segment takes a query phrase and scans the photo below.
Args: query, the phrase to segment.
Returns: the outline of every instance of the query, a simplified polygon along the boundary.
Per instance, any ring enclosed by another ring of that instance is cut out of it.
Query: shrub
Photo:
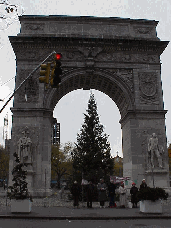
[[[164,189],[156,187],[157,188],[153,188],[147,187],[148,188],[144,188],[140,190],[137,194],[137,198],[140,200],[148,200],[155,201],[161,199],[166,200],[168,197],[168,193],[166,193]]]

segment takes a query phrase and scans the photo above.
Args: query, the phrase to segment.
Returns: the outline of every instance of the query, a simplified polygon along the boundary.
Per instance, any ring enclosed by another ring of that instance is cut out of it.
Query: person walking
[[[90,180],[88,185],[87,186],[87,190],[86,188],[87,192],[87,208],[92,208],[92,203],[94,191],[94,186]]]
[[[5,179],[3,183],[4,189],[5,191],[6,185]]]
[[[144,188],[147,188],[147,185],[145,179],[143,179],[141,185],[140,186],[140,190]]]
[[[130,190],[131,198],[131,202],[133,206],[131,207],[135,208],[136,207],[137,208],[138,199],[137,198],[138,189],[135,185],[137,184],[133,183],[132,182],[132,186]]]
[[[65,187],[63,185],[59,192],[60,196],[61,200],[64,193],[64,189]]]
[[[78,181],[74,181],[74,183],[71,189],[71,192],[73,196],[74,200],[73,205],[75,209],[75,207],[79,208],[79,197],[81,190],[77,182]]]
[[[109,201],[110,199],[109,203],[109,207],[111,208],[114,208],[115,206],[115,195],[116,185],[115,185],[113,180],[111,180],[109,186],[108,185],[108,189],[109,195],[108,193],[109,196]]]
[[[100,184],[99,182],[97,187],[98,191],[98,197],[100,204],[100,208],[103,208],[101,207],[105,208],[105,201],[107,200],[106,191],[106,184],[104,183],[104,179],[100,179]]]
[[[123,182],[122,182],[120,187],[119,187],[120,201],[120,206],[121,208],[125,208],[126,206],[126,195],[127,189],[125,187]]]

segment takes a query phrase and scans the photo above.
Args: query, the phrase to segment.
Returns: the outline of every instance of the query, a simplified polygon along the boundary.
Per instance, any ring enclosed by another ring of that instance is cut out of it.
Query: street
[[[0,219],[0,228],[12,227],[23,228],[45,228],[49,227],[54,228],[58,227],[61,228],[65,227],[72,228],[85,228],[89,227],[98,228],[108,228],[112,227],[119,228],[166,228],[171,228],[171,220],[165,220],[161,219],[151,220],[142,219],[136,220],[107,220],[103,221],[89,220],[65,220],[67,221],[59,220],[49,220],[33,219],[35,220],[27,219]]]

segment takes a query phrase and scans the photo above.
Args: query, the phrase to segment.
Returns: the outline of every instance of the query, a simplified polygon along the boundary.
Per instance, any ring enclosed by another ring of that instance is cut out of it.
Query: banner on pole
[[[115,184],[116,183],[119,183],[130,180],[132,178],[128,177],[120,177],[114,176],[110,176],[110,180],[113,180]]]

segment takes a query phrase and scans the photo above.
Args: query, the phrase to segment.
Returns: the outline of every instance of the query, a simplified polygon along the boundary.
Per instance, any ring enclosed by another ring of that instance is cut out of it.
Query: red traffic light
[[[60,60],[62,58],[62,54],[61,53],[57,53],[55,54],[56,60]]]

